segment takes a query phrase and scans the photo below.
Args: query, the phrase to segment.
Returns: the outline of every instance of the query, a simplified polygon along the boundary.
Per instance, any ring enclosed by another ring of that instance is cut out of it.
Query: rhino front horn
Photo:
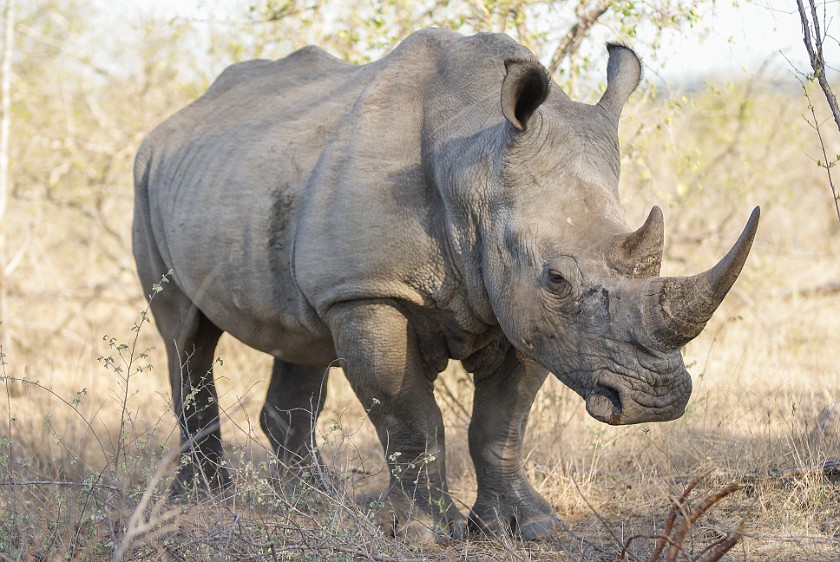
[[[760,210],[757,206],[753,211],[740,237],[723,259],[708,271],[691,277],[672,277],[652,279],[646,288],[642,313],[642,319],[646,334],[654,346],[664,351],[678,349],[699,335],[738,277],[750,251],[759,222]]]

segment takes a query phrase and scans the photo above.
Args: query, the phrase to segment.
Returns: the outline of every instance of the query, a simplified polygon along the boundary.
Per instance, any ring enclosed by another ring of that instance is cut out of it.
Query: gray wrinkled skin
[[[429,527],[436,538],[462,537],[468,523],[449,497],[445,478],[443,422],[433,395],[433,382],[450,358],[461,360],[475,378],[475,401],[468,439],[479,490],[468,521],[488,533],[517,532],[527,539],[547,536],[558,523],[553,509],[531,486],[522,469],[522,440],[533,399],[550,371],[583,397],[592,416],[612,425],[674,419],[682,415],[692,387],[678,347],[699,333],[741,269],[754,233],[758,212],[723,265],[689,280],[659,278],[663,222],[658,208],[635,234],[624,222],[619,201],[618,118],[623,105],[640,80],[640,62],[630,49],[611,45],[607,89],[597,106],[573,102],[553,83],[531,53],[504,35],[484,34],[467,37],[435,28],[413,34],[384,59],[361,67],[345,63],[312,46],[277,61],[251,61],[230,66],[201,98],[166,121],[151,134],[137,154],[134,250],[141,281],[148,288],[171,268],[175,275],[151,305],[167,348],[173,397],[184,444],[190,443],[194,461],[183,466],[177,482],[184,488],[200,473],[215,488],[227,485],[212,374],[215,345],[223,331],[276,358],[261,424],[282,462],[292,474],[310,461],[311,424],[325,402],[325,368],[338,357],[381,439],[393,478],[377,520],[396,533]]]

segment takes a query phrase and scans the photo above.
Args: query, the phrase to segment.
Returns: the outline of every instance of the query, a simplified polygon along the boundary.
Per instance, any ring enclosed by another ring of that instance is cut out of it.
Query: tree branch
[[[833,115],[838,131],[840,131],[840,110],[835,96],[826,77],[823,50],[823,38],[814,0],[808,0],[811,17],[810,22],[802,0],[797,0],[797,5],[803,30],[803,38],[809,57],[811,66],[814,72],[814,76],[822,89]],[[811,27],[815,33],[811,37]]]
[[[826,69],[823,51],[823,34],[814,0],[809,0],[810,21],[802,0],[797,0],[797,6],[802,26],[803,39],[813,72],[813,77],[808,77],[816,80],[822,90],[831,111],[835,124],[840,132],[840,110],[835,96],[826,77]],[[813,118],[813,126],[817,134],[823,155],[823,162],[828,178],[838,218],[840,221],[840,204],[831,173],[831,168],[834,162],[829,159],[815,109],[804,83],[801,83]]]
[[[583,2],[578,5],[576,9],[577,22],[572,26],[563,38],[552,56],[548,70],[551,75],[555,74],[564,58],[577,51],[581,42],[589,30],[604,13],[614,4],[614,0],[600,0],[597,4],[587,11]]]

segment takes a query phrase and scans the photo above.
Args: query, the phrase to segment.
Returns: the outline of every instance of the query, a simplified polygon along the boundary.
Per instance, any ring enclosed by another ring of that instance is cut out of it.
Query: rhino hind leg
[[[167,293],[165,298],[153,301],[155,316],[165,338],[174,411],[179,422],[181,450],[186,459],[180,463],[177,477],[172,488],[173,495],[183,495],[195,489],[200,490],[217,491],[229,486],[231,482],[229,474],[223,463],[223,449],[219,424],[219,404],[213,376],[214,352],[222,331],[211,322],[192,304],[187,305],[182,299],[175,307],[173,301],[179,301],[177,286],[167,286],[164,292],[157,296]],[[176,327],[175,336],[170,332]],[[183,313],[173,317],[176,311]]]
[[[222,331],[203,314],[179,286],[176,271],[174,276],[159,251],[152,233],[148,195],[148,171],[136,179],[137,185],[133,231],[133,250],[141,283],[146,290],[151,290],[159,282],[162,290],[155,292],[150,304],[155,322],[165,344],[174,412],[180,427],[180,446],[186,462],[181,462],[170,492],[174,496],[182,496],[194,489],[217,490],[229,486],[231,481],[228,471],[223,465],[223,450],[219,425],[219,408],[213,376],[214,352]],[[168,271],[166,283],[161,283],[161,276]]]
[[[291,364],[280,359],[275,359],[265,404],[261,412],[260,421],[261,428],[268,438],[279,460],[281,481],[302,475],[314,467],[313,463],[323,466],[317,453],[313,453],[315,423],[326,401],[328,369]]]
[[[329,320],[337,352],[349,382],[375,427],[385,454],[390,478],[389,486],[379,503],[372,506],[377,510],[373,518],[386,533],[419,541],[431,539],[440,542],[463,537],[466,529],[466,520],[455,506],[448,491],[445,474],[445,452],[443,419],[433,395],[433,384],[436,373],[430,374],[421,359],[414,330],[399,305],[379,301],[355,301],[332,308]]]
[[[476,372],[473,413],[469,429],[469,448],[475,467],[478,486],[477,497],[470,514],[470,527],[491,535],[514,533],[527,540],[541,539],[552,535],[559,521],[553,507],[533,489],[524,471],[522,460],[523,440],[530,410],[537,392],[547,376],[547,371],[530,360],[523,360],[511,346],[501,365],[496,368]]]

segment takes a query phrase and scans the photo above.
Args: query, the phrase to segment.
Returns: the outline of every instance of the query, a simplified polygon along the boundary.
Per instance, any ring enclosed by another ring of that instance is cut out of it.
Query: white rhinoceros
[[[398,528],[409,524],[411,510],[431,516],[438,537],[462,535],[468,523],[446,491],[443,418],[433,396],[433,382],[452,358],[474,375],[475,395],[468,440],[479,489],[468,521],[486,532],[514,531],[529,539],[551,534],[558,522],[554,511],[527,481],[521,460],[523,436],[531,404],[549,372],[582,396],[590,415],[609,424],[673,420],[683,413],[692,388],[679,348],[699,334],[738,276],[750,249],[758,221],[757,208],[733,249],[710,271],[688,278],[659,278],[663,238],[662,214],[655,206],[641,229],[631,232],[623,219],[618,192],[620,160],[617,131],[621,108],[640,81],[641,65],[631,49],[610,44],[606,91],[595,106],[571,101],[528,50],[500,33],[465,36],[435,28],[414,33],[381,60],[357,67],[310,46],[277,61],[257,60],[229,66],[202,97],[158,126],[137,154],[134,251],[142,284],[147,288],[173,269],[171,281],[152,301],[153,314],[166,345],[173,396],[183,443],[193,454],[178,476],[186,485],[199,473],[216,487],[227,483],[212,370],[215,346],[223,331],[276,359],[260,423],[285,467],[293,470],[311,459],[312,424],[325,400],[325,368],[337,359],[376,428],[393,476],[379,517]]]

